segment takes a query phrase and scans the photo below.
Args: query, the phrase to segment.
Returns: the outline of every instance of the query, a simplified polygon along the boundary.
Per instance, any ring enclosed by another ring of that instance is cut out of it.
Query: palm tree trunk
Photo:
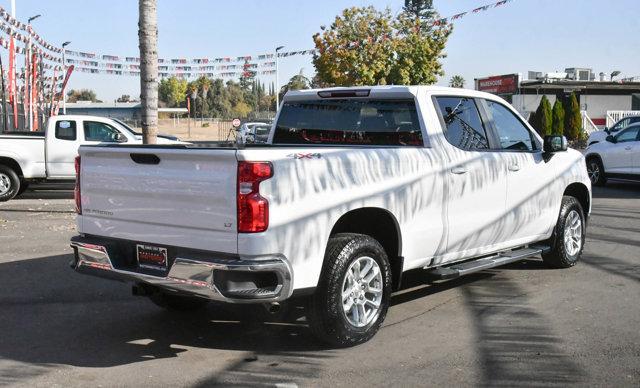
[[[143,140],[143,144],[155,144],[157,136],[158,111],[158,65],[157,42],[158,33],[157,24],[157,0],[139,0],[139,47],[140,55],[141,117]]]

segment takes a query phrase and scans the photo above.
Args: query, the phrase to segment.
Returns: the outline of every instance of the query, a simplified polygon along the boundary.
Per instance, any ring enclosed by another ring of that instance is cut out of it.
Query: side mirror
[[[608,135],[610,132],[610,128],[606,127],[604,127],[603,131],[604,129],[604,133],[605,131]]]
[[[127,140],[127,138],[121,133],[117,133],[115,136],[115,140],[118,142],[126,142]]]
[[[543,149],[544,153],[551,154],[563,151],[567,151],[568,147],[568,143],[566,137],[559,135],[549,135],[544,137],[544,142]]]
[[[611,135],[608,135],[605,140],[608,142],[612,143],[616,143],[617,141],[615,137]]]

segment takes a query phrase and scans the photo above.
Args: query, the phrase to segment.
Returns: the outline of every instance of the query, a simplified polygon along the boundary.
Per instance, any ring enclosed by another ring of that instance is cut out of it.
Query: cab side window
[[[640,126],[633,126],[622,131],[615,137],[617,143],[629,142],[638,140],[638,133],[640,129]]]
[[[538,146],[533,135],[529,130],[513,112],[503,105],[497,102],[489,100],[485,100],[487,105],[489,115],[493,118],[493,123],[499,139],[500,148],[505,150],[524,151],[533,151],[538,149]]]
[[[109,142],[115,143],[118,142],[122,142],[120,132],[110,125],[105,123],[100,122],[88,121],[84,121],[84,135],[86,141]]]
[[[76,126],[76,122],[67,120],[61,120],[56,122],[55,127],[55,138],[62,140],[74,141],[77,139]]]
[[[445,126],[445,137],[452,145],[465,150],[473,150],[488,149],[489,145],[486,131],[484,127],[477,107],[475,102],[472,98],[464,97],[435,97],[440,116]]]

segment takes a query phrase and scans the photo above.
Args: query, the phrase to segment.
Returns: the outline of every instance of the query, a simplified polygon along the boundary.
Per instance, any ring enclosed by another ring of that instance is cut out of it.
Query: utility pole
[[[278,65],[278,61],[279,51],[285,46],[278,46],[275,50],[275,55],[276,75],[276,92],[275,90],[276,98],[276,112],[278,111],[279,107],[279,82]]]
[[[62,43],[62,63],[63,61],[62,72],[65,76],[66,74],[66,70],[65,51],[65,47],[71,43],[70,41],[67,41]],[[64,89],[62,90],[63,98],[63,114],[66,115],[66,94]]]

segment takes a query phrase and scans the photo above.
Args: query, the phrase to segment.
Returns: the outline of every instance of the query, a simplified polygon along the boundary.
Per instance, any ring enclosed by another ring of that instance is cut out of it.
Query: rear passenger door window
[[[473,98],[465,97],[435,97],[439,111],[440,117],[444,125],[445,137],[451,144],[461,149],[468,150],[480,150],[489,148],[489,144],[486,130],[482,122],[478,108]]]
[[[76,122],[67,120],[61,120],[56,122],[55,127],[55,138],[62,140],[75,141],[77,137],[76,128]]]
[[[497,102],[489,100],[485,100],[487,107],[488,114],[495,128],[499,143],[501,149],[515,151],[534,151],[539,149],[535,138],[529,130],[513,112],[503,105]]]

